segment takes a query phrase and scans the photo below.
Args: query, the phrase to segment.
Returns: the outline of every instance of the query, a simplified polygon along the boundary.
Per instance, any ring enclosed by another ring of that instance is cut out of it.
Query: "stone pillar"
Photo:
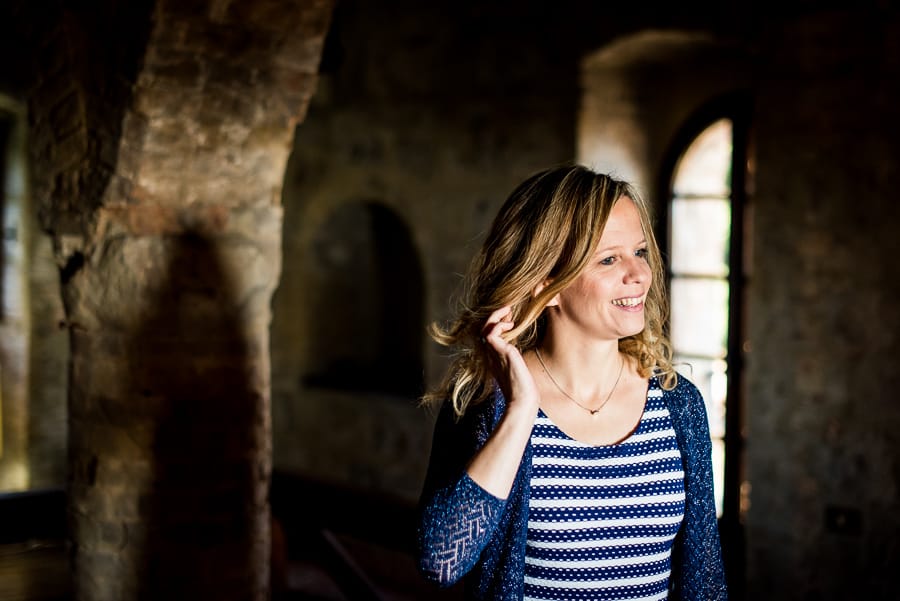
[[[69,406],[69,515],[75,599],[268,599],[270,535],[268,493],[271,465],[269,342],[270,302],[280,274],[282,179],[296,124],[302,119],[315,86],[319,58],[332,7],[330,1],[287,2],[260,0],[182,2],[162,0],[157,2],[107,3],[106,10],[63,9],[37,55],[46,65],[31,97],[33,152],[37,195],[45,226],[54,236],[71,343]]]

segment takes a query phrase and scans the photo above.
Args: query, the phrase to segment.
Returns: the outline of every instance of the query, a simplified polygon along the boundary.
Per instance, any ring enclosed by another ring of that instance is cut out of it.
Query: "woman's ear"
[[[533,289],[532,294],[533,298],[536,298],[540,293],[552,280],[549,279],[544,281],[539,284]],[[559,294],[557,293],[543,306],[546,307],[557,306],[559,303]]]

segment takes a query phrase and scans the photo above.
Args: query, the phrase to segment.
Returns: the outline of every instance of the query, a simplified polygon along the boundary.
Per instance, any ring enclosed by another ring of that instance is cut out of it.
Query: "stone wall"
[[[842,11],[796,18],[768,31],[764,41],[766,62],[760,72],[754,130],[756,145],[753,251],[748,303],[751,345],[747,376],[747,477],[752,487],[747,521],[749,598],[819,599],[888,598],[894,594],[891,563],[897,563],[900,499],[900,411],[894,397],[900,380],[897,358],[900,347],[900,268],[894,259],[900,251],[896,194],[900,181],[894,164],[898,151],[898,77],[900,70],[897,15]]]

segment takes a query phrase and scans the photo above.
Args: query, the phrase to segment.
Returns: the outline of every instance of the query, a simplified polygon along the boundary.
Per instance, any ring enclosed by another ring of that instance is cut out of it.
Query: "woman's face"
[[[619,339],[639,333],[645,327],[644,302],[652,280],[652,274],[648,261],[647,245],[638,212],[631,198],[623,196],[613,206],[595,253],[582,273],[549,304],[556,307],[551,312],[555,328],[563,327],[562,332],[568,335],[584,334],[595,339]]]

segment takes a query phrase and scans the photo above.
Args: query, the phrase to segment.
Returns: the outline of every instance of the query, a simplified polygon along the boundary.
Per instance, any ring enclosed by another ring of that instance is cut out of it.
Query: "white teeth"
[[[632,307],[636,306],[642,303],[642,298],[627,298],[625,299],[617,299],[612,301],[612,304],[619,306]]]

